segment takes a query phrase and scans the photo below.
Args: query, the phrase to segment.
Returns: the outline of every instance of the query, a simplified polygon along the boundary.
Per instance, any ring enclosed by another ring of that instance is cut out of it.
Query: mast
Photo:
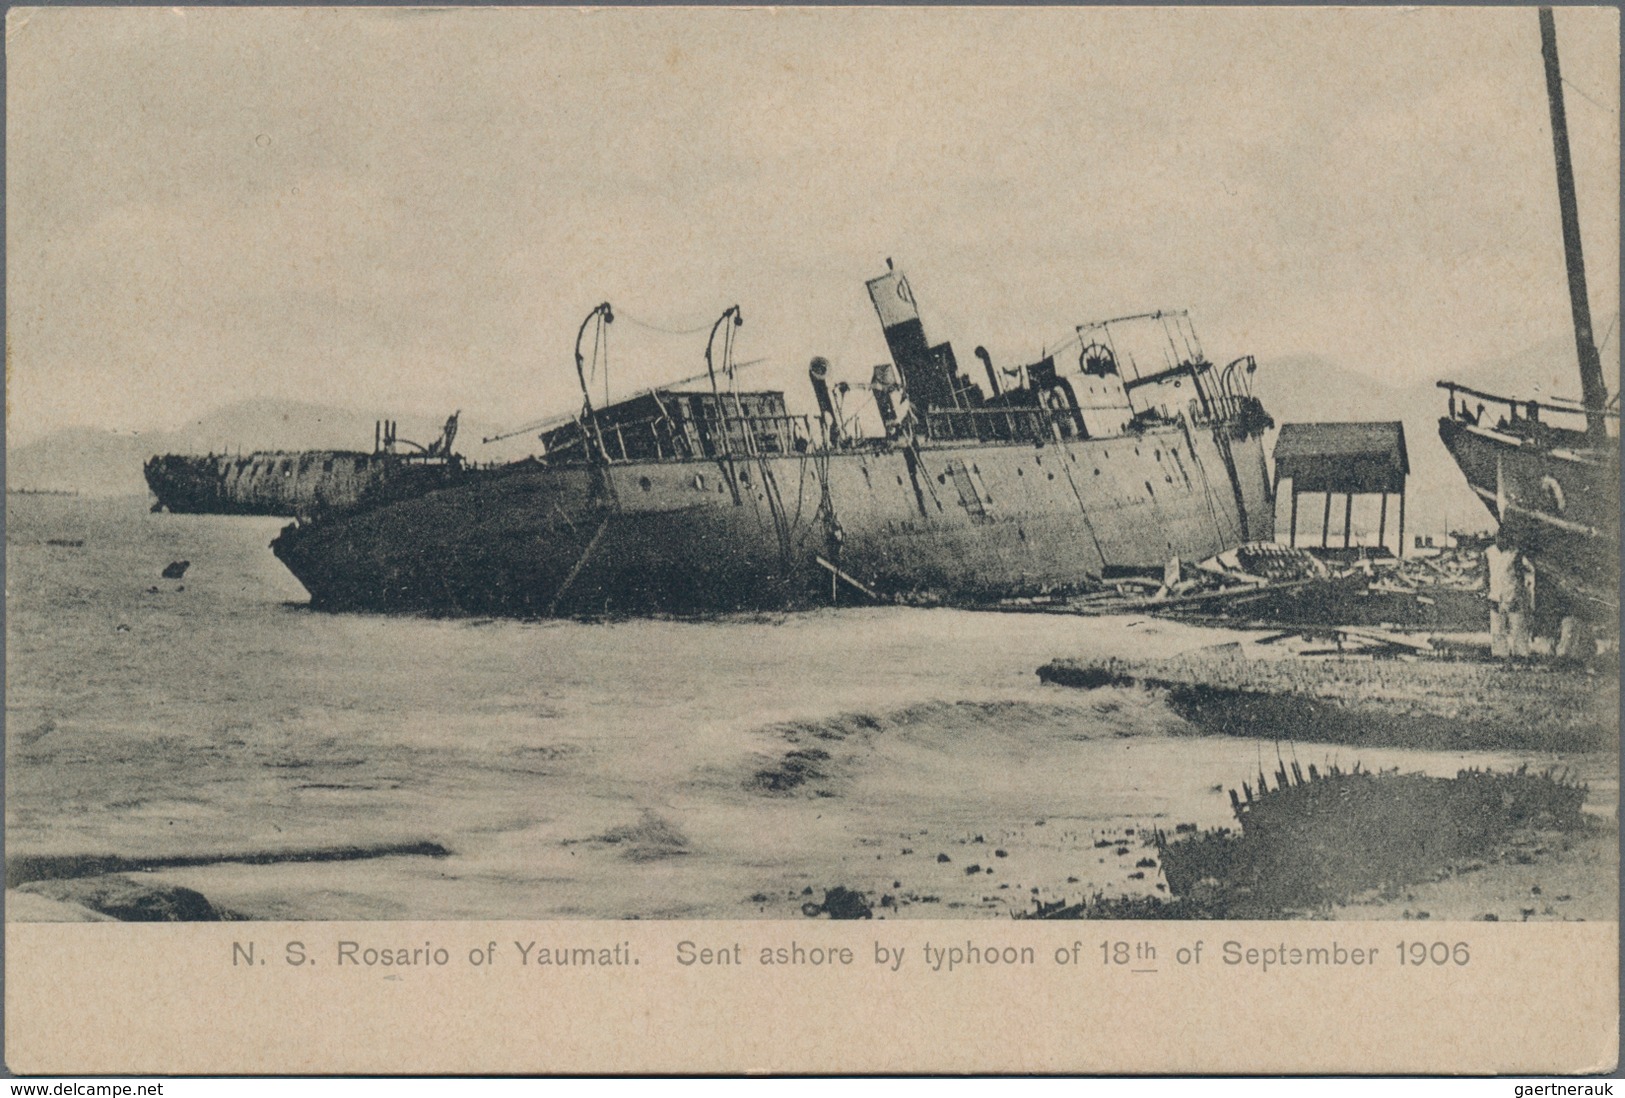
[[[1539,17],[1555,157],[1560,209],[1570,296],[1588,433],[1599,440],[1606,435],[1604,410],[1608,399],[1598,352],[1594,342],[1579,225],[1553,14],[1551,7],[1540,7]]]
[[[595,416],[586,374],[582,344],[586,331],[596,318],[599,323],[599,335],[603,335],[603,326],[613,322],[614,318],[610,303],[604,302],[594,308],[583,322],[578,332],[575,348],[575,363],[583,396],[583,407],[579,419],[584,440],[589,437],[596,443],[598,454],[607,463],[609,459]],[[597,354],[595,345],[595,364]]]
[[[743,320],[738,304],[728,308],[714,323],[707,341],[705,359],[714,399],[714,421],[721,434],[713,438],[713,446],[727,462],[728,478],[735,505],[742,503],[734,460],[730,426],[722,401],[713,354],[714,345],[719,332],[731,318],[735,328],[742,326]],[[732,335],[730,329],[724,339],[724,363],[732,382],[731,352],[727,348]],[[749,447],[749,424],[744,421],[741,408],[740,423]],[[736,408],[740,408],[736,389],[734,395]]]

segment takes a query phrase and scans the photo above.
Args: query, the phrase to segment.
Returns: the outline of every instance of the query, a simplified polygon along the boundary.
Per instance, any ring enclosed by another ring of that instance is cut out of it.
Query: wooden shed
[[[1332,496],[1344,495],[1343,549],[1350,546],[1353,496],[1375,494],[1382,496],[1377,544],[1386,543],[1388,496],[1399,496],[1398,530],[1399,552],[1403,556],[1405,492],[1409,466],[1402,422],[1395,421],[1283,424],[1274,450],[1276,488],[1284,480],[1291,480],[1291,544],[1296,545],[1299,496],[1304,493],[1325,495],[1320,546],[1328,547]]]

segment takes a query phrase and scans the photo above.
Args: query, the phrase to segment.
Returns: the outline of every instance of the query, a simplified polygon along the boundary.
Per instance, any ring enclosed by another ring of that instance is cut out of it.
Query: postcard
[[[14,7],[7,16],[6,1066],[20,1075],[602,1073],[1593,1073],[1613,1070],[1619,1050],[1619,15],[1615,8],[299,8]]]

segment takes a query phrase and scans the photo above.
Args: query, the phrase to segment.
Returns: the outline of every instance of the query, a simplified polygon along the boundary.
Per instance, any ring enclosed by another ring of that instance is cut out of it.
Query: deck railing
[[[1033,442],[1055,438],[1052,413],[1048,409],[995,407],[987,408],[947,410],[935,409],[925,412],[926,433],[933,439],[973,439],[977,441],[1002,441]]]
[[[1206,407],[1199,401],[1191,401],[1187,412],[1192,423],[1199,426],[1228,422],[1241,418],[1245,410],[1254,401],[1251,397],[1232,395],[1221,395],[1208,398]]]
[[[1536,420],[1540,411],[1548,411],[1566,415],[1585,415],[1588,411],[1582,402],[1558,398],[1536,399],[1521,399],[1485,392],[1452,382],[1440,381],[1435,384],[1450,393],[1450,412],[1452,419],[1457,417],[1457,399],[1458,395],[1506,407],[1509,421]],[[1615,405],[1599,410],[1604,419],[1619,420],[1619,407]],[[1470,411],[1464,399],[1460,407],[1465,411]]]
[[[600,424],[599,429],[609,461],[676,460],[800,452],[809,447],[812,436],[807,415],[702,416],[692,421],[657,416],[631,422]],[[555,453],[574,450],[579,443],[572,441],[555,449]]]

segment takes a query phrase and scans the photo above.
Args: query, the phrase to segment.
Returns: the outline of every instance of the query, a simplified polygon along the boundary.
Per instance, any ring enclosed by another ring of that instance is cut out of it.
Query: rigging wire
[[[553,427],[573,419],[574,414],[559,414],[532,421],[508,431],[481,439],[482,445],[507,439],[534,430]],[[663,390],[704,380],[705,374],[697,374],[643,390],[650,393],[657,389]],[[770,357],[765,356],[733,364],[735,372],[770,361]]]
[[[686,336],[698,334],[705,332],[711,327],[711,322],[707,321],[696,327],[688,329],[675,329],[641,320],[627,314],[623,311],[617,310],[617,319],[626,321],[637,327],[664,334],[675,336]]]
[[[1612,318],[1608,331],[1597,345],[1597,349],[1599,354],[1606,345],[1614,330],[1619,318],[1618,313]]]
[[[1562,83],[1567,86],[1589,102],[1610,114],[1614,114],[1618,113],[1614,109],[1609,107],[1593,98],[1566,77],[1561,77]]]

